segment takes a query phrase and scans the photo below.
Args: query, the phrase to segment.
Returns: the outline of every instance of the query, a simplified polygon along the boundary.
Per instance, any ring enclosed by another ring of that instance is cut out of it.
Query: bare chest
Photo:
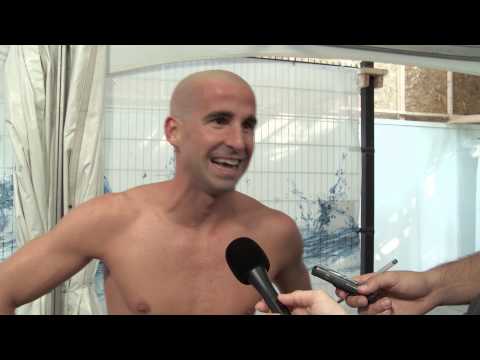
[[[253,313],[255,304],[260,298],[253,287],[242,284],[232,274],[225,260],[225,249],[232,240],[241,236],[248,236],[254,238],[259,235],[241,226],[226,226],[208,234],[199,232],[180,231],[166,227],[158,227],[145,230],[140,228],[116,241],[115,248],[110,251],[105,260],[109,271],[105,281],[106,296],[109,313],[156,314],[238,314]],[[268,273],[272,276],[275,272],[275,266]]]

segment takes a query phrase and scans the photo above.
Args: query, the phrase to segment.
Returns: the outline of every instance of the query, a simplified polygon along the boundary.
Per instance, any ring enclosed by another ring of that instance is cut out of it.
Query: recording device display
[[[352,279],[347,278],[346,276],[327,267],[322,265],[317,265],[312,268],[311,274],[324,280],[330,283],[336,287],[345,291],[353,295],[357,294],[358,290],[359,283]]]

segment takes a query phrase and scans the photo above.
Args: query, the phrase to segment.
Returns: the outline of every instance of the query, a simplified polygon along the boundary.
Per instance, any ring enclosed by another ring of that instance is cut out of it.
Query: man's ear
[[[168,117],[167,117],[164,123],[164,132],[167,140],[170,144],[176,148],[179,142],[180,134],[180,129],[181,123],[175,118],[171,116],[170,116]]]

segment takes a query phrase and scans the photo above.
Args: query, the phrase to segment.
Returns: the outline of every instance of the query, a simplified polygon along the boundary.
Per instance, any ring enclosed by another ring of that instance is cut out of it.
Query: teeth
[[[240,162],[239,160],[221,159],[213,159],[214,162],[222,164],[226,164],[232,166],[238,166]]]

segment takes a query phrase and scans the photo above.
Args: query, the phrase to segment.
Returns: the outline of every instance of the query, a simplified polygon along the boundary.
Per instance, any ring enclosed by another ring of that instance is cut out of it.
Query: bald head
[[[198,106],[209,89],[219,84],[223,84],[239,86],[248,89],[253,96],[253,91],[248,83],[238,75],[228,71],[220,70],[210,70],[194,73],[183,79],[176,87],[173,92],[170,103],[170,112],[171,116],[181,118],[187,118]]]

